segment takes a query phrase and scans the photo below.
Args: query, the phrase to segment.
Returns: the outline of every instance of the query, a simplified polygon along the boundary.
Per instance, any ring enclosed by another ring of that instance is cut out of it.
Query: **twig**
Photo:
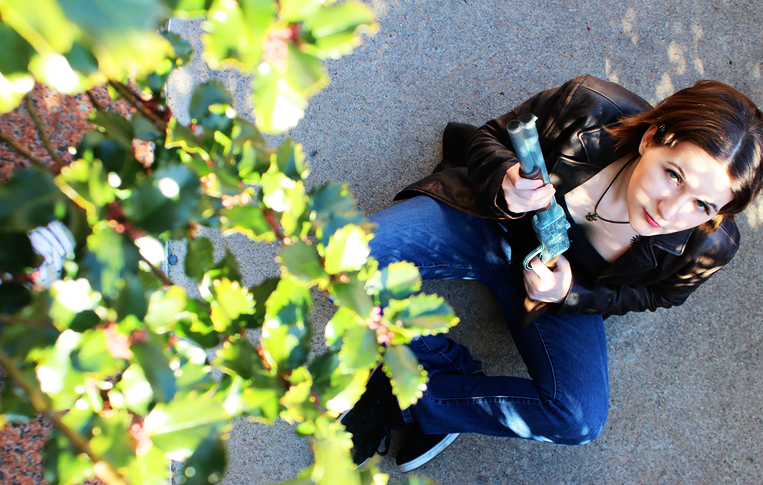
[[[93,106],[96,110],[103,111],[103,110],[100,104],[92,91],[93,90],[86,90],[85,92],[88,98]]]
[[[69,441],[78,451],[87,455],[93,463],[96,470],[96,474],[110,485],[128,485],[119,472],[109,463],[105,461],[95,454],[85,439],[76,433],[62,421],[56,412],[50,407],[41,391],[32,386],[23,376],[16,367],[13,359],[0,347],[0,364],[8,375],[29,397],[32,405],[36,411],[46,417]]]
[[[18,144],[14,139],[8,136],[0,130],[0,141],[4,142],[11,148],[24,158],[31,162],[34,165],[47,170],[55,171],[50,168],[45,162],[37,158]]]
[[[55,150],[51,143],[46,130],[34,106],[30,93],[25,96],[25,102],[26,108],[38,132],[40,138],[47,152],[58,166],[60,168],[64,167],[66,164],[59,154]]]
[[[159,118],[156,114],[145,108],[143,104],[143,100],[136,95],[125,85],[117,81],[109,80],[109,84],[132,106],[153,123],[158,128],[162,131],[166,131],[167,127],[167,123],[163,120]]]
[[[158,277],[164,284],[170,286],[174,285],[174,283],[164,272],[157,268],[150,262],[141,254],[141,258],[150,268],[154,275]]]
[[[20,324],[39,327],[53,328],[54,327],[51,322],[47,322],[27,319],[13,316],[9,315],[0,315],[0,321],[11,324]]]

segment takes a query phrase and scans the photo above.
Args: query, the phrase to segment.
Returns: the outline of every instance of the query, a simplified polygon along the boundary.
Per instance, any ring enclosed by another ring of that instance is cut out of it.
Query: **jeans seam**
[[[540,327],[537,322],[533,322],[533,325],[538,333],[541,342],[548,361],[552,378],[553,386],[553,392],[551,398],[551,400],[555,402],[558,389],[558,385],[556,377],[555,367],[551,356],[548,349],[547,342]]]

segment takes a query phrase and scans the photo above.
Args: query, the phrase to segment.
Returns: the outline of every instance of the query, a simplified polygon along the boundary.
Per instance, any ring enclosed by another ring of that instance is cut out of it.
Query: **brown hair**
[[[681,142],[688,142],[697,146],[724,165],[731,180],[732,200],[720,209],[713,226],[718,226],[722,217],[739,213],[751,203],[760,190],[763,176],[763,115],[753,102],[738,90],[721,82],[705,80],[698,82],[692,87],[681,90],[665,99],[652,110],[622,119],[620,124],[609,130],[617,142],[617,150],[625,152],[636,150],[645,132],[653,125],[658,127],[653,139],[654,143],[672,147]]]

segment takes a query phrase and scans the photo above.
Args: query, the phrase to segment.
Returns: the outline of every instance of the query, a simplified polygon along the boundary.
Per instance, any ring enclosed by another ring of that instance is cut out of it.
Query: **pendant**
[[[596,214],[592,213],[589,212],[585,217],[587,221],[592,222],[597,220],[598,218],[598,216]]]

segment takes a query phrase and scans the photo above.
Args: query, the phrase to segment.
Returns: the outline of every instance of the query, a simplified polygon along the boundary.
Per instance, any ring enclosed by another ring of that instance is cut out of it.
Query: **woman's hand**
[[[524,270],[524,284],[528,297],[534,300],[551,303],[559,303],[563,301],[570,289],[572,282],[572,273],[568,260],[563,256],[559,256],[556,267],[552,270],[543,264],[538,257],[533,258],[530,263],[533,270],[531,271]]]
[[[555,190],[552,184],[544,185],[543,180],[534,180],[522,178],[519,173],[521,164],[517,163],[506,172],[502,183],[502,187],[507,206],[510,211],[516,213],[522,213],[536,210],[547,207],[555,193]]]

